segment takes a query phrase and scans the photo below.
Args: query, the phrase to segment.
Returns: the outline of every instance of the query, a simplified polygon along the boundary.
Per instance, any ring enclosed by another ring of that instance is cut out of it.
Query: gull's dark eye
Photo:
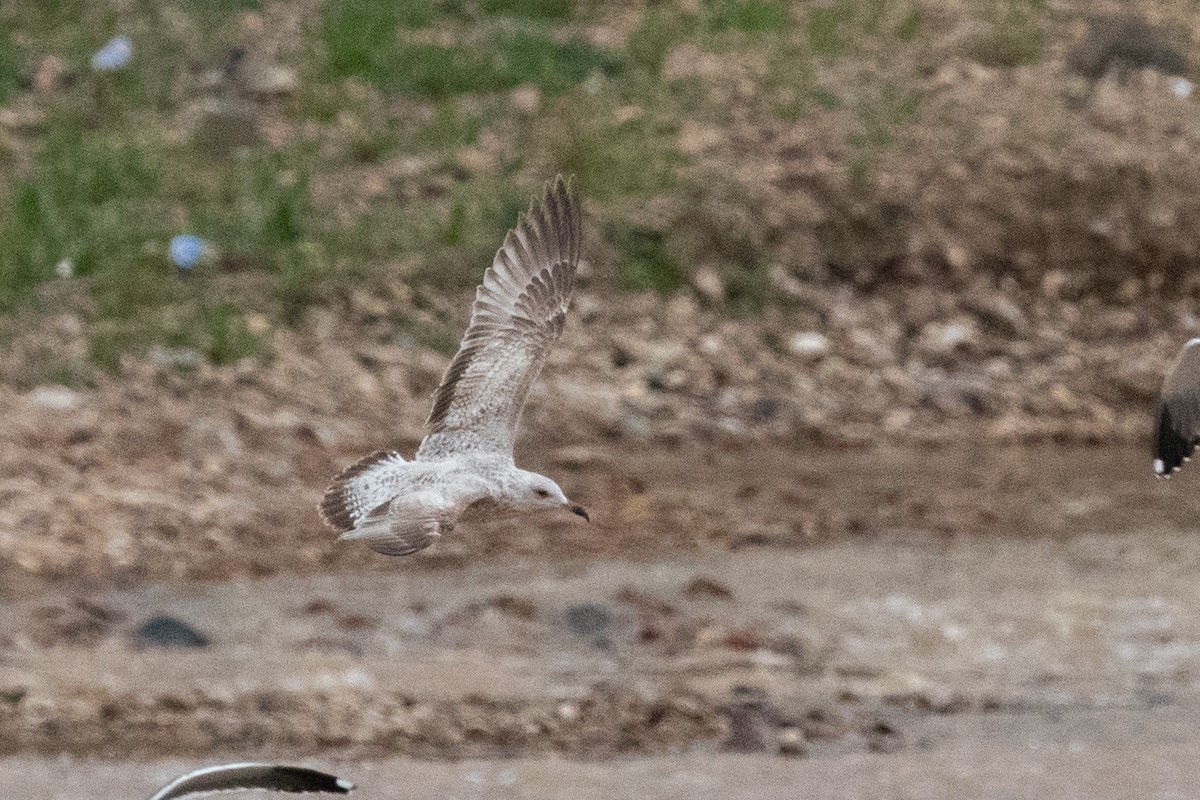
[[[534,490],[537,497],[542,498],[548,498],[550,495],[550,491],[540,488]]]

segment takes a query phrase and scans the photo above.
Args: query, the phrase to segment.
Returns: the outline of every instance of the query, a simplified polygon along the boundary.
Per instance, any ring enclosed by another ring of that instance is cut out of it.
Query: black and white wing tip
[[[1183,464],[1190,461],[1200,443],[1200,338],[1194,338],[1183,346],[1165,376],[1160,400],[1155,439],[1155,455],[1152,466],[1157,477],[1167,478],[1179,471]]]
[[[238,763],[221,765],[199,769],[179,777],[164,786],[151,796],[150,800],[170,800],[196,794],[237,790],[263,790],[296,793],[322,793],[346,795],[357,787],[349,780],[309,768],[259,763]]]
[[[1161,404],[1156,435],[1156,449],[1152,467],[1157,477],[1166,479],[1180,471],[1182,465],[1190,461],[1200,443],[1196,436],[1187,434],[1174,420],[1169,406],[1165,401]]]

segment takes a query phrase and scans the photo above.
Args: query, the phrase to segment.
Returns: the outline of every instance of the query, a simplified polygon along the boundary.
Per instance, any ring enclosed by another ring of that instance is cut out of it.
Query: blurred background
[[[794,797],[1168,797],[1199,781],[1200,657],[1196,476],[1153,482],[1149,438],[1163,370],[1200,326],[1200,116],[1191,48],[1200,20],[1194,3],[1051,0],[669,0],[607,3],[560,0],[321,1],[4,0],[0,7],[0,665],[0,772],[12,797],[138,797],[190,767],[219,760],[314,761],[358,782],[363,797]],[[567,331],[529,402],[518,460],[557,478],[594,521],[546,519],[468,528],[405,561],[336,543],[315,508],[329,477],[373,448],[414,449],[435,387],[464,329],[474,288],[517,213],[558,172],[575,175],[585,204],[585,258]]]

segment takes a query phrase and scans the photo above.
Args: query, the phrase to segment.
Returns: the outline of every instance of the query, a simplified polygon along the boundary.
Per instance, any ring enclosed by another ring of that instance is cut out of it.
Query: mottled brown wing
[[[572,183],[559,176],[550,184],[540,200],[535,199],[505,239],[476,293],[470,325],[437,391],[428,423],[430,430],[416,454],[416,460],[436,460],[463,453],[490,453],[511,455],[519,421],[529,389],[538,376],[553,345],[563,331],[576,273],[581,235],[579,202]]]
[[[149,800],[170,800],[193,794],[245,789],[269,790],[295,793],[310,792],[321,792],[333,794],[347,794],[354,788],[354,784],[347,780],[325,773],[307,768],[257,763],[239,763],[222,765],[200,769],[177,778],[154,794]]]
[[[454,530],[455,522],[452,507],[427,508],[424,516],[408,516],[389,505],[381,508],[361,521],[356,528],[342,535],[341,540],[361,541],[377,552],[388,556],[403,556],[415,553],[428,547],[439,537]]]
[[[1166,374],[1160,400],[1156,438],[1154,469],[1159,476],[1167,477],[1179,470],[1183,463],[1191,458],[1200,439],[1200,337],[1185,344]]]

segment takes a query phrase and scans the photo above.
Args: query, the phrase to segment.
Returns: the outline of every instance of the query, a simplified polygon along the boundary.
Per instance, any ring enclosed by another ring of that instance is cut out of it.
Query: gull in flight
[[[1153,466],[1158,477],[1169,477],[1180,469],[1183,463],[1190,460],[1200,440],[1200,338],[1194,338],[1185,344],[1166,374],[1160,400],[1156,439],[1156,448]]]
[[[171,800],[193,794],[237,790],[267,790],[296,793],[320,792],[335,794],[347,794],[356,787],[351,781],[308,768],[257,763],[240,763],[221,765],[199,769],[175,779],[156,792],[149,800]]]
[[[514,466],[513,449],[519,421],[529,391],[563,329],[576,273],[581,235],[579,201],[572,183],[557,177],[510,230],[476,292],[470,323],[458,350],[435,393],[426,435],[411,462],[392,450],[375,452],[342,471],[325,492],[320,508],[323,519],[345,539],[362,541],[380,554],[402,556],[427,548],[436,538],[450,531],[463,513],[489,515],[562,508],[588,520],[585,509],[571,502],[553,479]]]

